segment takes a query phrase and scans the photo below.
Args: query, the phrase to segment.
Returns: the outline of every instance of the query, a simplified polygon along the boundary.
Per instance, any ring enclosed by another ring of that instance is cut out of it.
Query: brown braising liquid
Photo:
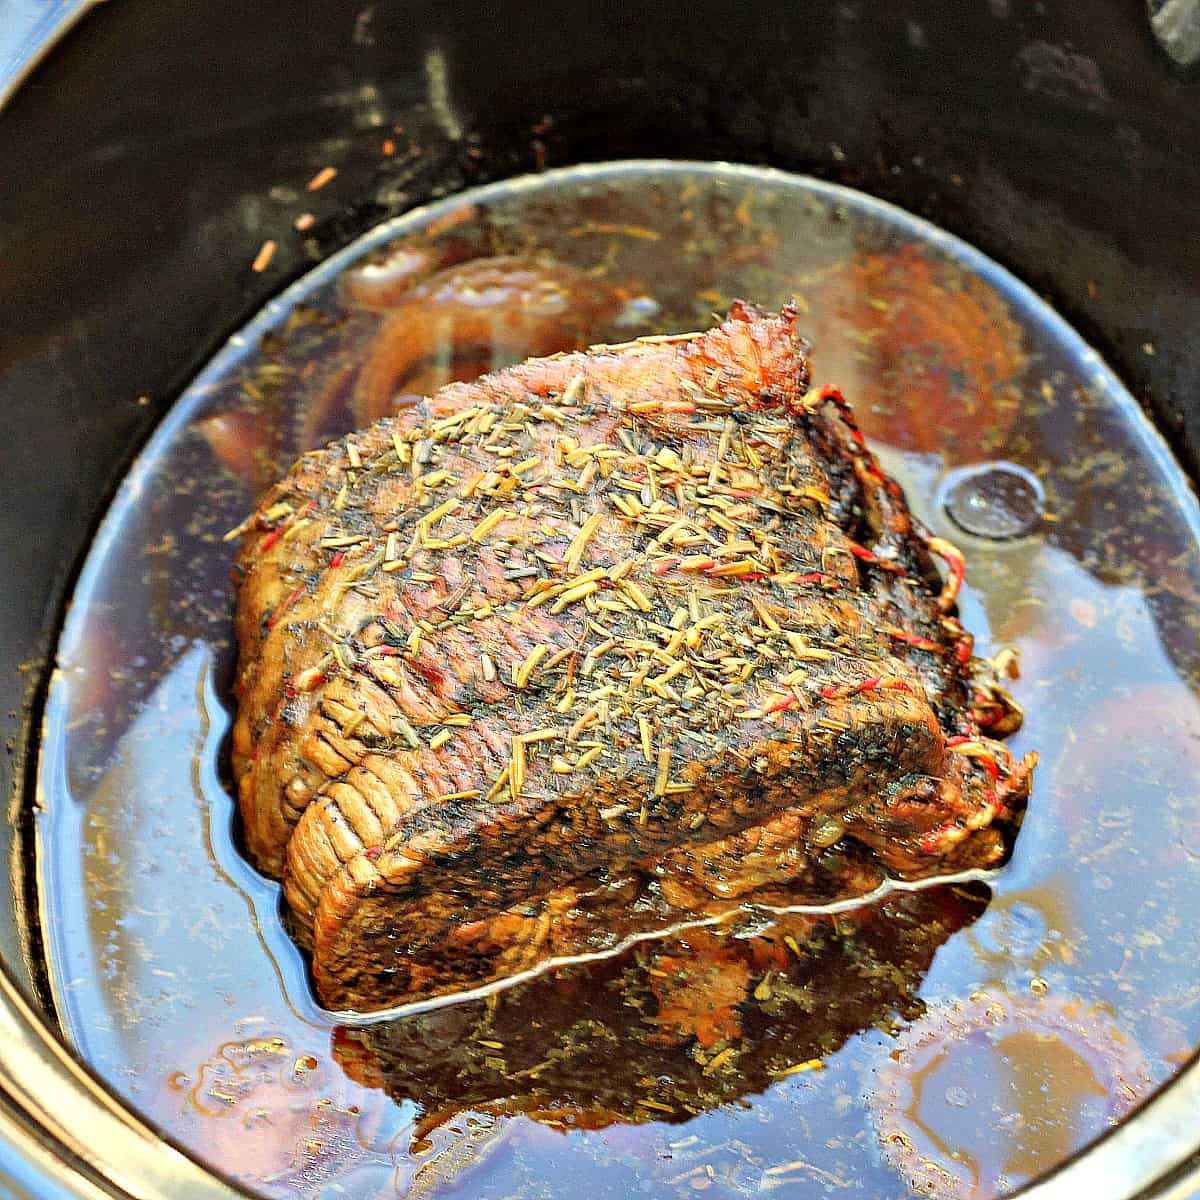
[[[588,168],[478,192],[411,215],[305,281],[244,332],[187,391],[122,488],[77,589],[49,702],[41,767],[40,870],[47,943],[60,1017],[78,1051],[120,1093],[196,1154],[265,1195],[286,1197],[783,1196],[993,1196],[1059,1163],[1171,1074],[1200,1040],[1200,867],[1197,506],[1182,477],[1128,395],[1063,324],[991,264],[930,228],[855,195],[767,172],[661,166]],[[314,1004],[303,959],[282,927],[277,886],[256,875],[239,854],[223,758],[229,719],[231,546],[221,539],[297,454],[454,379],[582,344],[705,327],[738,296],[774,307],[794,297],[814,345],[815,382],[840,385],[921,517],[968,556],[962,617],[985,655],[1016,646],[1022,671],[1011,687],[1027,718],[1011,749],[1039,749],[1043,759],[1012,862],[986,879],[945,883],[835,913],[748,914],[425,1013],[361,1026],[340,1021]],[[952,470],[978,463],[1014,463],[1039,479],[1046,509],[1025,535],[1001,541],[966,534],[942,507]]]

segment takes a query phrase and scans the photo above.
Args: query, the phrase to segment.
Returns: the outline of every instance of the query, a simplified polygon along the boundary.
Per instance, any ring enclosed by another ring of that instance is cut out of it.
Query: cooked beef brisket
[[[470,1112],[522,1113],[559,1128],[602,1127],[617,1123],[682,1122],[717,1106],[743,1100],[834,1052],[853,1033],[913,1012],[917,991],[935,953],[949,935],[974,921],[986,906],[986,888],[943,885],[901,895],[829,918],[789,913],[757,937],[721,926],[643,943],[605,961],[572,967],[522,983],[488,1003],[479,999],[334,1034],[334,1053],[347,1073],[360,1084],[385,1089],[397,1102],[414,1101],[423,1116],[412,1137],[424,1138],[432,1127]]]
[[[237,566],[240,708],[232,748],[247,847],[264,871],[283,875],[301,939],[312,944],[318,992],[329,1007],[379,1008],[502,977],[514,970],[507,930],[522,930],[521,962],[584,950],[613,927],[612,904],[580,917],[578,893],[640,872],[681,893],[733,898],[798,877],[842,837],[869,848],[885,870],[908,878],[997,861],[1004,847],[992,823],[1021,805],[1029,772],[979,731],[995,714],[990,688],[976,678],[969,636],[950,614],[960,566],[951,549],[916,530],[899,488],[881,473],[838,393],[808,391],[808,365],[791,310],[769,317],[740,304],[719,329],[538,360],[439,393],[410,410],[302,459],[248,521]],[[461,955],[471,971],[454,969],[445,950],[469,929],[488,951]],[[929,550],[951,558],[951,583],[942,585]]]

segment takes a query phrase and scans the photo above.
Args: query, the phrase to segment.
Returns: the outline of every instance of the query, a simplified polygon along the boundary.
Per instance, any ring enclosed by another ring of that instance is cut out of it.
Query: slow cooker
[[[0,827],[7,901],[0,909],[0,1193],[33,1197],[220,1197],[246,1194],[187,1154],[74,1055],[60,1034],[36,882],[39,737],[54,664],[54,647],[76,576],[108,503],[129,464],[202,364],[274,294],[379,222],[468,188],[566,166],[626,158],[766,165],[856,189],[925,218],[983,251],[1046,299],[1114,368],[1193,479],[1200,460],[1200,11],[1192,0],[992,0],[692,5],[446,4],[320,0],[304,5],[10,1],[0,27],[0,402],[8,419],[0,455],[6,486],[0,521],[7,568],[0,575],[0,714],[7,753],[0,760],[8,818]],[[1200,1061],[1194,1056],[1120,1125],[1020,1193],[1030,1197],[1179,1198],[1200,1194]],[[330,163],[336,165],[337,192],[302,236],[280,236],[281,214]],[[380,138],[395,128],[418,150],[380,157]],[[265,241],[275,242],[270,270],[255,269]]]

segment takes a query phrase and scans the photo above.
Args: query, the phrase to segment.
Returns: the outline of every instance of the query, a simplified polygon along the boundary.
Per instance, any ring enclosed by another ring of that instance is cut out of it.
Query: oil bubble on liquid
[[[569,169],[469,192],[391,222],[329,260],[274,301],[216,357],[179,399],[126,478],[83,569],[63,632],[45,717],[40,765],[39,887],[55,1000],[67,1038],[111,1087],[192,1152],[267,1197],[608,1195],[896,1195],[926,1182],[895,1147],[918,1146],[936,1194],[977,1196],[1047,1171],[1125,1111],[1106,1088],[1143,1093],[1171,1075],[1200,1041],[1200,883],[1198,511],[1183,475],[1120,382],[1056,315],[992,262],[927,224],[858,193],[778,172],[718,165],[631,163]],[[793,301],[813,347],[814,382],[840,385],[920,518],[968,556],[962,615],[984,655],[1015,647],[1021,670],[1011,687],[1027,718],[1012,750],[1041,753],[1033,797],[1011,861],[986,883],[938,887],[826,919],[798,914],[737,937],[706,929],[432,1013],[363,1028],[340,1025],[312,999],[303,958],[282,927],[279,890],[241,858],[224,757],[230,719],[232,546],[222,538],[298,454],[449,381],[579,345],[703,327],[739,296],[770,307]],[[1024,1127],[998,1132],[972,1117],[976,1103],[1029,1116]],[[1050,1039],[1060,1071],[1047,1073],[1025,1051]]]

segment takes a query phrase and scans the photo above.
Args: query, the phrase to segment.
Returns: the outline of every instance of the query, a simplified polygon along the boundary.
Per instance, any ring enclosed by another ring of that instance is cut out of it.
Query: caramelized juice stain
[[[975,995],[963,1004],[933,1006],[903,1034],[882,1070],[871,1106],[887,1152],[914,1191],[965,1200],[986,1200],[1035,1179],[1073,1152],[1086,1128],[1115,1122],[1145,1091],[1150,1067],[1111,1017],[1096,1007],[1060,1000],[1046,993],[1010,994],[998,989]]]
[[[873,205],[777,176],[755,180],[716,168],[547,179],[414,218],[375,265],[310,282],[302,305],[268,316],[184,397],[119,497],[81,581],[60,649],[42,756],[41,880],[49,954],[62,1021],[84,1059],[185,1145],[266,1196],[399,1195],[506,1197],[579,1190],[603,1196],[898,1194],[912,1167],[894,1148],[908,1139],[945,1197],[1043,1171],[1099,1132],[1200,1042],[1200,930],[1183,917],[1200,903],[1194,779],[1199,762],[1196,504],[1133,405],[1082,347],[988,266]],[[278,888],[245,865],[223,781],[231,602],[225,534],[299,453],[424,390],[536,352],[704,325],[738,295],[775,306],[795,295],[812,333],[816,380],[841,383],[924,521],[968,554],[963,618],[986,653],[1014,643],[1023,663],[1014,690],[1028,717],[1012,748],[1044,756],[1014,860],[991,882],[898,897],[837,918],[806,914],[692,932],[538,978],[510,991],[363,1029],[340,1028],[309,994],[304,962],[280,924]],[[1031,536],[1001,545],[962,535],[937,508],[946,469],[999,457],[1034,471],[1046,490],[1048,517]],[[1005,1005],[1006,1021],[963,1033],[935,1025],[984,979]],[[999,1113],[989,1123],[947,1098],[962,1090]],[[888,1123],[879,1117],[893,1067],[897,1100]]]
[[[1072,939],[1079,926],[1069,887],[1063,880],[1058,887],[1051,877],[1041,886],[1007,892],[994,898],[985,916],[965,934],[977,956],[983,962],[1003,969],[1011,965],[1021,965],[1033,973],[1056,963],[1072,963],[1077,955]]]
[[[1048,1165],[1062,1161],[1076,1144],[1083,1105],[1107,1094],[1087,1060],[1059,1039],[1026,1032],[1003,1037],[991,1046],[983,1035],[976,1035],[955,1051],[946,1050],[913,1077],[914,1100],[904,1116],[927,1136],[942,1157],[964,1165],[969,1170],[973,1191],[989,1196],[999,1192],[1003,1182],[1013,1184],[1036,1178]],[[1001,1106],[1020,1113],[1019,1129],[995,1127],[990,1143],[978,1139],[977,1120],[970,1111]],[[999,1103],[985,1104],[979,1100],[980,1081],[993,1081]]]

